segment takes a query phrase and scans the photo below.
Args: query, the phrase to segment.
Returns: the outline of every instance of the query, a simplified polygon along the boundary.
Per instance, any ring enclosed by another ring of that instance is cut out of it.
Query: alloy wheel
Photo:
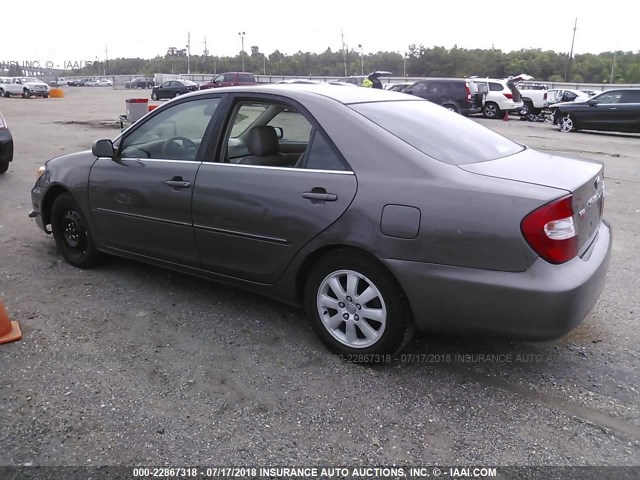
[[[368,278],[355,270],[339,270],[328,274],[320,284],[317,291],[316,304],[318,313],[324,327],[334,339],[346,346],[360,349],[370,347],[379,341],[385,330],[387,323],[387,308],[380,289]]]

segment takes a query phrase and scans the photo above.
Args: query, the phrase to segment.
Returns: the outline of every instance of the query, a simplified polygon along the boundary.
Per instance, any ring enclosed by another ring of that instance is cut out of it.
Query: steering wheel
[[[171,159],[172,158],[184,159],[185,155],[194,159],[198,148],[197,144],[187,137],[181,136],[175,136],[166,140],[163,146],[162,152],[163,156]],[[189,155],[191,153],[194,155]]]

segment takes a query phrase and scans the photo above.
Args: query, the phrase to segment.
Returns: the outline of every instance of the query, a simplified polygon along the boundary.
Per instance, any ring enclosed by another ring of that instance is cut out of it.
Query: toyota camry
[[[404,94],[374,89],[344,89],[326,85],[272,85],[212,89],[181,96],[155,109],[116,138],[97,140],[91,150],[51,159],[42,168],[32,192],[33,211],[29,214],[46,233],[52,233],[62,257],[82,269],[95,266],[108,253],[204,277],[303,306],[319,338],[335,353],[360,356],[397,353],[415,331],[495,335],[543,340],[563,335],[584,320],[596,302],[604,284],[612,243],[610,226],[603,220],[604,176],[603,164],[535,151],[426,100]]]

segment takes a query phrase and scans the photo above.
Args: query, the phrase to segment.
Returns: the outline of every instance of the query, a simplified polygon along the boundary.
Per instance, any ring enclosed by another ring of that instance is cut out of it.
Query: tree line
[[[268,55],[259,51],[258,47],[251,47],[251,52],[240,52],[235,56],[222,56],[188,55],[185,49],[169,48],[166,53],[151,59],[133,58],[118,58],[94,64],[81,70],[66,71],[65,75],[152,75],[156,73],[176,73],[211,74],[229,71],[241,71],[244,61],[245,71],[261,74],[284,76],[336,76],[353,75],[379,70],[391,71],[394,77],[464,77],[473,76],[501,78],[526,72],[537,80],[557,82],[564,81],[579,83],[640,83],[640,52],[607,52],[596,54],[579,54],[570,59],[568,54],[548,50],[532,49],[504,52],[498,49],[475,49],[432,47],[411,45],[405,55],[397,52],[382,51],[361,56],[357,50],[335,51],[328,47],[323,53],[298,52],[289,56],[277,50]]]

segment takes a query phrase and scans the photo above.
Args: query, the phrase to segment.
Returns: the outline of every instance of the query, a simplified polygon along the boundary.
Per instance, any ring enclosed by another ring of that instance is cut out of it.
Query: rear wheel
[[[456,105],[452,104],[447,104],[443,105],[445,108],[453,112],[458,113],[459,111]]]
[[[501,111],[497,104],[496,104],[492,102],[487,102],[483,107],[482,112],[484,116],[484,117],[494,119],[501,118],[500,115],[501,115]]]
[[[358,252],[347,250],[339,250],[322,257],[316,264],[308,276],[304,294],[304,304],[314,330],[326,346],[335,353],[346,356],[348,360],[364,363],[370,363],[383,360],[377,356],[397,353],[408,341],[413,333],[413,324],[410,319],[409,308],[403,292],[389,273],[374,260]]]
[[[522,108],[520,109],[519,114],[524,117],[526,117],[531,114],[534,114],[534,108],[533,103],[529,101],[525,101]]]
[[[95,266],[99,260],[99,253],[96,249],[91,236],[88,225],[80,209],[70,194],[65,193],[58,196],[53,203],[51,213],[51,224],[54,238],[57,246],[64,258],[72,265],[81,268],[89,268]]]

